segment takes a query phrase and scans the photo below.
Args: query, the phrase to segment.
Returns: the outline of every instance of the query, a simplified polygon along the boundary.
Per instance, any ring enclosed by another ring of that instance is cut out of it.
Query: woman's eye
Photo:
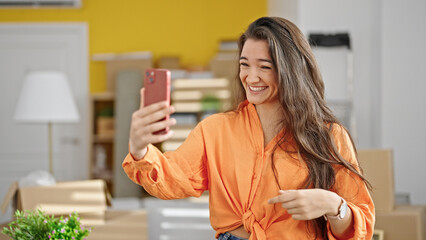
[[[261,66],[261,69],[273,69],[271,67],[267,66]]]
[[[248,67],[248,64],[246,63],[242,63],[244,62],[240,63],[240,66]]]

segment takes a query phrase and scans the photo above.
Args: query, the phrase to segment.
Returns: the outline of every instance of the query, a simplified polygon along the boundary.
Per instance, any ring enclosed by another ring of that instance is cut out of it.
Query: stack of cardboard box
[[[238,43],[237,40],[224,40],[220,42],[218,51],[215,56],[211,59],[210,64],[210,68],[215,78],[225,78],[229,80],[230,84],[230,89],[232,89],[238,85],[239,83],[238,77],[239,61]],[[235,92],[231,91],[231,99],[233,99],[233,93]]]
[[[231,98],[231,92],[229,88],[230,84],[228,79],[224,78],[217,78],[197,79],[186,78],[182,79],[177,79],[173,80],[172,85],[171,101],[177,112],[171,116],[176,119],[177,123],[176,125],[172,127],[174,134],[172,138],[162,144],[162,151],[171,151],[177,149],[184,141],[191,131],[199,121],[212,114],[218,112],[222,112],[229,109]]]
[[[358,157],[360,164],[364,171],[365,176],[372,185],[373,189],[371,193],[375,206],[376,214],[376,219],[375,228],[384,231],[384,240],[400,240],[404,239],[417,240],[426,240],[426,206],[400,205],[395,205],[395,197],[393,159],[393,155],[391,150],[358,150]]]
[[[108,210],[108,206],[111,204],[109,192],[106,188],[105,182],[101,180],[89,180],[85,181],[62,182],[49,186],[42,186],[24,187],[20,188],[16,182],[12,184],[1,206],[4,214],[11,202],[15,209],[24,210],[31,210],[40,209],[48,215],[54,215],[57,217],[61,215],[68,215],[75,211],[80,215],[82,224],[87,227],[91,227],[92,231],[89,235],[88,240],[111,240],[116,239],[139,240],[143,240],[147,239],[147,233],[146,212],[143,210],[127,211],[120,210]],[[8,239],[5,235],[0,233],[0,240]],[[8,225],[3,223],[2,228]]]

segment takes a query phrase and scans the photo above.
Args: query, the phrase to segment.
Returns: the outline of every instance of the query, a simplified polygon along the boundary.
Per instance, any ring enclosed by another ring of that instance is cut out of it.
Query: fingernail
[[[281,194],[286,192],[284,191],[286,190],[279,190],[279,194],[280,192]]]

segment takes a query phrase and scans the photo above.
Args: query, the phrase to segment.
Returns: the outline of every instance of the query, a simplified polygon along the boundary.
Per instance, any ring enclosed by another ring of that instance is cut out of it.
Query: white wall
[[[37,170],[48,170],[48,137],[46,124],[16,123],[13,118],[16,105],[25,75],[32,70],[58,70],[66,73],[80,116],[80,121],[76,123],[54,123],[52,129],[53,170],[55,179],[59,181],[78,180],[87,179],[88,175],[89,145],[90,134],[89,129],[89,105],[87,41],[87,25],[83,23],[50,23],[46,24],[40,23],[5,23],[0,25],[0,201],[3,201],[11,183],[25,177],[31,172]],[[0,223],[10,221],[13,209],[9,206],[6,214],[0,214]]]
[[[409,192],[413,203],[426,203],[426,194],[425,187],[426,179],[425,175],[426,171],[426,123],[426,45],[426,1],[422,0],[401,1],[397,0],[382,1],[382,100],[382,146],[394,149],[396,186],[396,190],[400,192]]]
[[[351,44],[353,55],[353,86],[356,132],[356,143],[359,148],[367,148],[380,145],[373,142],[372,136],[378,134],[373,127],[373,123],[379,118],[372,113],[380,111],[372,111],[372,97],[379,93],[380,90],[371,86],[381,82],[377,79],[372,77],[374,71],[380,72],[377,68],[372,68],[374,62],[379,60],[379,49],[373,49],[374,42],[372,37],[374,32],[380,29],[374,29],[374,16],[379,10],[373,6],[376,1],[364,0],[353,1],[347,0],[300,0],[299,3],[299,21],[298,25],[305,34],[313,32],[335,33],[340,32],[349,32],[351,39]]]
[[[395,182],[396,192],[409,192],[413,204],[426,204],[426,193],[422,187],[426,180],[422,177],[426,169],[426,158],[422,151],[426,143],[426,94],[422,93],[426,90],[426,69],[424,57],[426,53],[426,17],[424,13],[426,9],[426,0],[413,0],[409,2],[394,0],[379,1],[361,0],[356,1],[344,0],[287,0],[289,7],[295,11],[290,17],[296,19],[296,23],[305,34],[312,31],[336,32],[347,31],[351,34],[354,58],[354,99],[357,129],[356,136],[357,145],[360,149],[367,148],[390,148],[394,149],[395,171]],[[275,0],[269,0],[270,15],[288,17],[286,3],[279,3]]]
[[[285,16],[285,18],[295,23],[297,23],[299,19],[298,8],[299,10],[299,5],[297,1],[298,0],[269,0],[268,3],[268,15],[271,16]]]
[[[356,143],[359,148],[376,148],[381,146],[380,129],[381,112],[380,83],[380,43],[380,1],[360,0],[356,1],[344,0],[287,0],[283,1],[275,0],[269,0],[268,5],[269,15],[281,16],[289,19],[295,22],[306,35],[310,33],[328,33],[349,32],[351,39],[351,45],[353,53],[353,86],[355,117],[356,126],[357,131],[353,134],[356,138]]]

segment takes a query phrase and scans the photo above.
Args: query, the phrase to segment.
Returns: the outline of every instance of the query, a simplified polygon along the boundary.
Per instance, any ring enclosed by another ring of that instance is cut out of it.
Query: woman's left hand
[[[341,203],[341,199],[336,193],[329,191],[321,189],[303,189],[299,190],[280,190],[279,195],[275,197],[268,200],[268,203],[271,204],[281,203],[282,207],[286,209],[289,214],[291,214],[293,219],[298,220],[311,220],[320,217],[324,215],[328,215],[332,216],[337,215],[339,207]]]

